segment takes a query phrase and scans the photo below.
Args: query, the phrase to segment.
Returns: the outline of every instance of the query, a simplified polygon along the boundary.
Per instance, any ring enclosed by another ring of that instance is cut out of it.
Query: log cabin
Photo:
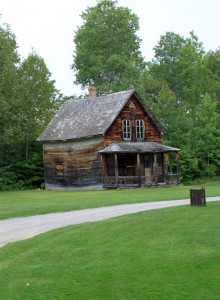
[[[139,95],[134,89],[105,95],[96,96],[96,87],[89,87],[89,95],[87,99],[69,100],[65,101],[59,110],[37,140],[43,144],[43,152],[45,187],[47,189],[91,189],[123,187],[135,187],[156,185],[160,184],[177,183],[179,179],[178,162],[178,157],[179,149],[168,146],[162,144],[162,137],[164,133],[164,129]],[[169,171],[169,155],[174,153],[176,164],[175,173]]]

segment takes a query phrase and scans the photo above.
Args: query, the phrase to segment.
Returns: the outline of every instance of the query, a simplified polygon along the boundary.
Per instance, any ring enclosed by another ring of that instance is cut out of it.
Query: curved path
[[[0,221],[0,247],[1,247],[9,243],[30,238],[39,234],[58,228],[70,225],[79,224],[87,222],[92,222],[111,218],[143,211],[190,204],[189,199],[184,199],[182,200],[178,200],[155,202],[140,203],[123,205],[109,206],[104,207],[66,212],[45,214],[46,215],[39,215],[27,217],[12,218],[10,219]],[[220,201],[220,196],[218,197],[206,198],[206,201]]]

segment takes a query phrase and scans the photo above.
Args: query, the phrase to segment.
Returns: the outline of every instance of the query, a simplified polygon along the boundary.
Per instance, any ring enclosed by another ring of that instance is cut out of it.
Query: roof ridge
[[[107,93],[106,94],[104,93],[97,96],[92,100],[90,100],[91,104],[93,101],[94,100],[101,97],[105,97],[107,96],[119,94],[126,93],[130,92],[131,93],[135,92],[135,89],[133,88],[131,89],[130,89],[122,91]],[[63,102],[63,104],[67,102],[74,101],[88,101],[88,97],[84,97],[86,98],[74,98],[68,99]]]
[[[107,97],[113,95],[121,94],[126,93],[133,93],[135,91],[134,87],[133,89],[129,89],[127,90],[121,91],[110,93],[105,93],[107,94],[104,93],[95,97],[94,99],[102,97]]]

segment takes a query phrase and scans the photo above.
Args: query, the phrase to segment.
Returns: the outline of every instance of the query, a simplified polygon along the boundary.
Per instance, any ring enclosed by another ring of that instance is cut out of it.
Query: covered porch
[[[107,188],[120,187],[130,187],[151,186],[155,185],[178,184],[179,182],[179,168],[178,157],[179,149],[167,146],[154,142],[119,142],[111,144],[104,149],[99,151],[101,155],[102,161],[103,187]],[[175,165],[171,164],[170,155],[175,155],[174,159]]]

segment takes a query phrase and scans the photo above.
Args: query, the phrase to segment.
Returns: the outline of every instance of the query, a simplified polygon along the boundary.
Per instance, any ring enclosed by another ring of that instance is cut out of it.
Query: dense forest
[[[117,6],[117,1],[111,0],[98,0],[96,6],[88,8],[82,13],[83,25],[76,30],[74,38],[75,49],[72,68],[76,79],[75,84],[87,87],[92,84],[96,86],[99,94],[114,92],[135,88],[160,121],[166,130],[164,138],[164,143],[181,149],[180,156],[180,169],[182,182],[188,182],[200,178],[211,178],[219,175],[220,165],[220,49],[206,52],[202,43],[192,30],[187,38],[173,32],[166,32],[154,48],[154,58],[150,61],[145,61],[144,54],[140,52],[141,41],[137,34],[139,27],[139,18],[127,8]],[[52,116],[66,98],[59,93],[43,58],[33,51],[24,59],[20,59],[15,35],[11,30],[9,25],[0,26],[0,190],[43,187],[42,145],[35,141]]]

